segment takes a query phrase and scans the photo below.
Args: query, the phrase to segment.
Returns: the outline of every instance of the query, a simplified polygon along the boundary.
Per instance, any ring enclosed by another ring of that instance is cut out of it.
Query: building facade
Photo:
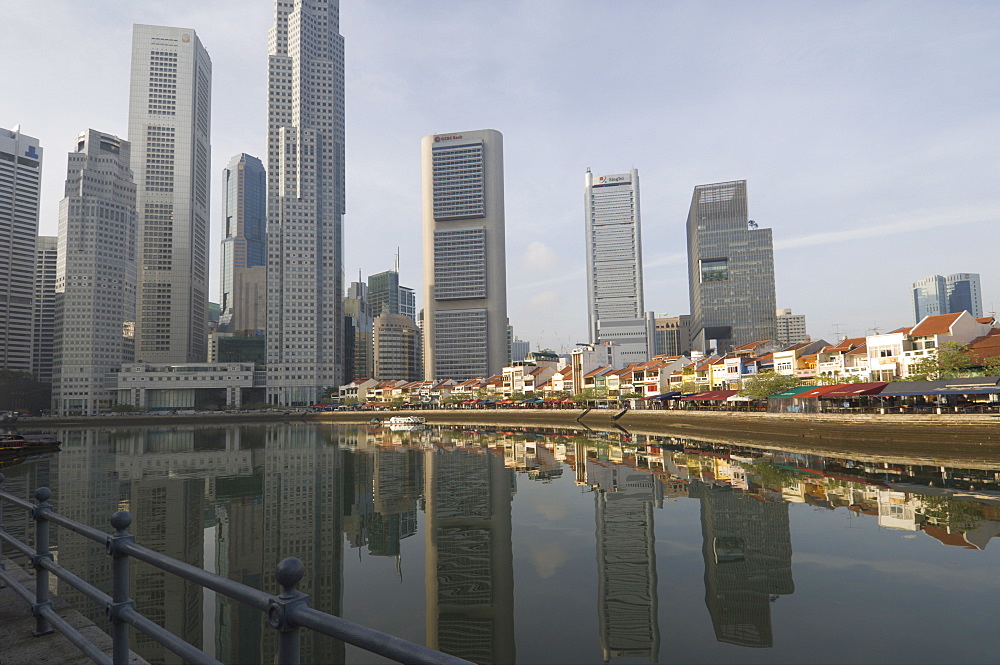
[[[32,370],[33,307],[36,240],[38,226],[42,160],[42,150],[37,139],[20,133],[20,126],[15,126],[12,130],[0,129],[0,369],[28,372]]]
[[[339,31],[339,0],[307,3],[275,1],[275,22],[269,32],[268,165],[267,170],[268,186],[268,290],[267,323],[268,403],[282,405],[306,405],[315,403],[327,387],[341,385],[344,374],[343,278],[344,150],[344,43]]]
[[[422,188],[425,306],[424,327],[424,361],[426,378],[468,379],[498,374],[506,363],[509,350],[507,335],[503,153],[503,137],[499,131],[488,129],[427,136],[422,139]]]
[[[613,341],[622,346],[622,352],[630,361],[643,362],[649,359],[649,338],[644,311],[638,170],[633,168],[629,173],[594,176],[589,169],[585,175],[585,212],[588,290],[588,317],[592,342]]]
[[[783,345],[790,345],[810,341],[810,337],[807,332],[806,327],[806,316],[793,314],[791,309],[786,308],[776,310],[776,317],[777,331],[776,340]]]
[[[368,299],[368,287],[363,281],[351,282],[343,304],[344,322],[345,372],[349,382],[355,379],[373,377],[373,318]]]
[[[201,362],[206,358],[210,173],[210,135],[212,64],[207,52],[193,29],[135,24],[133,31],[129,117],[129,128],[139,230],[139,290],[137,295],[136,356],[148,362]]]
[[[78,137],[75,151],[69,154],[64,198],[60,204],[57,272],[55,290],[55,332],[52,397],[53,411],[58,415],[93,415],[107,411],[115,404],[116,376],[122,364],[134,361],[134,340],[129,338],[136,315],[137,267],[136,227],[136,185],[132,180],[130,145],[128,141],[90,129]]]
[[[746,180],[695,186],[687,223],[687,231],[692,348],[701,351],[712,349],[721,354],[737,346],[756,340],[774,339],[777,334],[773,251],[771,229],[758,227],[748,216]]]
[[[398,379],[409,381],[417,381],[423,378],[421,359],[421,339],[420,330],[412,319],[400,314],[384,314],[375,317],[373,325],[374,377],[381,380]]]
[[[266,173],[260,159],[244,153],[233,157],[223,171],[222,214],[223,222],[221,252],[220,311],[219,330],[226,332],[264,330],[266,326]]]
[[[656,356],[660,355],[671,356],[688,355],[691,349],[690,338],[690,315],[680,315],[676,317],[661,316],[654,319],[654,334],[651,355]]]
[[[58,250],[58,236],[38,236],[36,241],[33,306],[33,322],[32,375],[40,382],[51,383],[55,321],[55,291]]]
[[[958,273],[945,276],[933,275],[913,283],[912,290],[915,323],[919,323],[925,317],[967,311],[974,317],[982,317],[982,298],[980,286],[980,275],[973,273]]]

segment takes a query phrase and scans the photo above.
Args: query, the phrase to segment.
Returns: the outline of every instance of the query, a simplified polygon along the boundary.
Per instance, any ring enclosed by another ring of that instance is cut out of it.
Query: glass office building
[[[223,225],[221,251],[222,267],[220,295],[220,330],[263,330],[266,326],[266,175],[262,161],[244,152],[233,157],[223,171],[223,196],[222,207]]]
[[[692,349],[705,351],[713,349],[722,354],[735,347],[752,341],[776,339],[776,319],[774,267],[771,229],[758,227],[748,216],[746,181],[742,180],[695,186],[687,223],[687,230]]]

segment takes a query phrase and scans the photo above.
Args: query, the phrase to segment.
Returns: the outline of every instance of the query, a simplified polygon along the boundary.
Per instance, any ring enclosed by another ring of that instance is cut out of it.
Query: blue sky
[[[505,136],[508,294],[509,316],[520,337],[558,350],[584,340],[586,325],[582,188],[584,172],[615,173],[638,167],[641,180],[646,309],[671,315],[688,311],[684,225],[694,185],[746,178],[751,217],[774,231],[778,305],[806,315],[812,336],[859,335],[911,323],[910,283],[933,273],[980,272],[985,311],[1000,310],[1000,187],[1000,4],[993,2],[615,2],[546,0],[542,2],[344,1],[340,29],[346,40],[347,157],[346,280],[389,269],[400,246],[402,282],[421,291],[419,138],[432,133],[495,127]],[[219,173],[234,153],[264,154],[267,35],[274,4],[268,0],[131,1],[0,0],[5,21],[6,93],[0,97],[0,123],[41,139],[46,158],[40,233],[55,235],[67,154],[78,132],[89,127],[122,135],[127,132],[128,73],[132,22],[195,28],[213,59],[213,299],[217,299]]]

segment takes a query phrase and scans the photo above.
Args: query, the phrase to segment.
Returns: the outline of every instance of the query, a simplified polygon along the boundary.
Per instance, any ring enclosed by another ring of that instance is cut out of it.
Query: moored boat
[[[421,425],[425,423],[425,419],[417,416],[393,416],[387,421],[391,425]]]

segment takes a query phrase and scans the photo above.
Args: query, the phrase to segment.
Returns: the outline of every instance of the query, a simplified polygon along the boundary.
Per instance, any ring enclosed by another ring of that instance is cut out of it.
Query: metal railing
[[[35,490],[36,505],[3,491],[4,474],[0,474],[0,583],[9,587],[31,606],[36,637],[58,631],[93,661],[105,665],[128,665],[130,627],[146,635],[190,664],[222,665],[219,661],[142,615],[130,597],[130,561],[134,558],[266,613],[268,625],[277,631],[277,664],[299,665],[301,629],[309,629],[398,662],[433,665],[472,665],[467,661],[393,636],[309,607],[309,596],[296,589],[305,572],[304,564],[297,558],[285,558],[274,570],[282,592],[274,595],[214,574],[137,544],[128,530],[133,518],[128,511],[117,511],[108,519],[115,532],[110,534],[60,515],[49,502],[53,492],[45,487]],[[49,549],[49,524],[58,525],[88,539],[105,545],[106,552],[112,558],[110,595],[56,563]],[[111,626],[112,654],[110,658],[54,611],[49,595],[49,573],[105,608]],[[28,512],[36,522],[34,548],[12,536],[4,527],[3,511],[5,502]],[[34,593],[5,570],[2,562],[5,544],[29,558],[35,573]]]

